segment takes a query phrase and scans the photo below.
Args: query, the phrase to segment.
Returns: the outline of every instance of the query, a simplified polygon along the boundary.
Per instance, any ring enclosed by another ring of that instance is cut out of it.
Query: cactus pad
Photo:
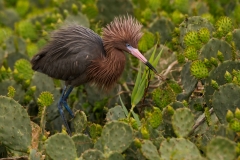
[[[30,119],[28,115],[26,110],[18,103],[11,98],[2,96],[0,96],[0,123],[1,121],[0,130],[0,139],[1,143],[10,148],[16,151],[27,152],[27,151],[31,144],[31,128]]]
[[[207,146],[207,152],[206,154],[209,159],[214,160],[234,160],[236,155],[235,147],[235,143],[231,141],[230,140],[223,137],[217,137],[213,139],[212,139],[210,143]]]
[[[59,134],[56,134],[47,139],[45,146],[46,148],[46,152],[48,156],[52,159],[63,160],[69,159],[73,159],[77,158],[77,155],[75,146],[73,141],[68,135],[61,133],[57,133]]]
[[[149,116],[147,120],[152,127],[155,128],[159,127],[159,126],[162,122],[162,114],[160,109],[156,107],[154,107],[153,110],[153,112],[149,114]]]
[[[232,59],[232,50],[230,45],[225,41],[214,38],[211,38],[208,42],[208,43],[203,46],[200,51],[199,57],[203,60],[205,58],[210,59],[211,57],[216,58],[217,58],[217,55],[219,51],[223,54],[224,60],[228,60]]]
[[[110,109],[109,110],[107,113],[106,118],[107,121],[118,120],[124,118],[126,118],[123,108],[120,106],[118,105]]]
[[[71,126],[74,128],[75,132],[76,133],[82,133],[85,128],[86,128],[87,124],[87,118],[84,112],[82,111],[78,111],[75,113],[75,117],[72,119],[71,123],[72,121]]]
[[[200,153],[197,147],[190,141],[186,139],[180,138],[172,138],[169,140],[165,140],[161,143],[160,150],[159,149],[161,156],[162,160],[174,160],[185,159],[187,160],[200,159],[201,157]]]
[[[91,139],[86,135],[82,134],[75,134],[72,138],[72,139],[74,142],[75,146],[77,150],[77,154],[79,158],[80,157],[82,153],[86,150],[93,148],[93,143]]]
[[[131,127],[125,123],[121,122],[112,121],[112,122],[106,124],[103,128],[102,134],[101,136],[102,140],[102,144],[104,145],[105,152],[111,151],[115,151],[121,153],[129,147],[133,140],[133,131]]]
[[[193,62],[192,61],[191,68],[191,74],[195,76],[195,77],[199,79],[206,78],[208,75],[208,70],[205,64],[204,63],[204,62],[198,60]]]
[[[94,149],[90,149],[88,150],[87,150],[81,155],[80,160],[104,160],[104,156],[102,152],[98,150]]]
[[[240,106],[240,99],[239,99],[235,97],[240,97],[240,87],[234,84],[228,83],[230,84],[227,84],[220,86],[218,91],[215,91],[214,95],[213,93],[212,103],[214,111],[216,115],[221,123],[226,123],[226,115],[228,110],[231,110],[232,112],[236,112],[235,111],[238,106]]]
[[[117,152],[112,152],[108,157],[106,160],[124,160],[124,159],[123,155]]]
[[[141,146],[141,150],[145,158],[146,157],[147,159],[154,160],[159,160],[160,158],[160,157],[157,150],[156,146],[149,140],[144,140]]]
[[[191,131],[192,127],[194,124],[194,116],[191,112],[190,109],[186,108],[180,108],[178,109],[177,109],[172,117],[172,124],[175,134],[179,137],[186,137],[189,133]]]

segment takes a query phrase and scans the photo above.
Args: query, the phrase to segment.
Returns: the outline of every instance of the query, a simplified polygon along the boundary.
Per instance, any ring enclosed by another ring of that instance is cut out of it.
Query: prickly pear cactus
[[[174,131],[178,137],[186,137],[189,133],[191,131],[192,127],[194,124],[194,118],[193,114],[192,114],[190,109],[186,108],[181,108],[177,109],[172,117],[172,124]]]
[[[187,159],[185,160],[200,159],[201,157],[201,155],[197,147],[190,141],[186,139],[180,138],[172,138],[169,140],[165,140],[161,143],[159,151],[163,160],[172,160]]]
[[[141,150],[145,158],[146,157],[148,159],[155,160],[160,159],[160,157],[157,150],[156,146],[149,140],[145,140],[142,142],[141,149]]]
[[[240,100],[237,98],[236,97],[240,96],[240,87],[237,85],[229,83],[230,84],[226,84],[219,87],[219,90],[214,92],[212,100],[212,104],[214,111],[218,118],[221,123],[227,123],[226,118],[227,111],[230,110],[233,112],[237,109],[238,106],[240,106]]]
[[[235,143],[226,138],[222,137],[217,137],[213,139],[212,139],[210,143],[207,146],[207,157],[212,160],[220,160],[218,159],[225,160],[234,160],[236,155],[235,147]]]
[[[74,142],[68,135],[61,133],[57,133],[59,134],[56,134],[47,139],[45,145],[47,155],[52,159],[64,160],[69,159],[73,159],[77,158],[77,154],[76,149],[74,143]]]
[[[108,112],[106,116],[106,120],[109,121],[122,119],[127,117],[126,116],[122,107],[118,105],[108,110]]]
[[[100,151],[96,149],[91,149],[87,150],[81,155],[80,160],[104,160],[104,154]]]
[[[205,64],[204,63],[204,62],[198,60],[193,62],[192,63],[190,68],[191,70],[191,74],[197,78],[200,79],[206,78],[208,75],[208,70]]]
[[[77,150],[77,156],[80,157],[83,152],[89,149],[92,149],[93,147],[93,143],[91,139],[86,135],[82,134],[75,134],[72,138],[72,139],[74,142],[75,146]]]
[[[72,123],[71,124],[72,128],[74,128],[75,133],[82,133],[83,131],[87,126],[87,118],[84,112],[82,111],[78,111],[75,113],[75,117],[71,120]]]
[[[31,144],[31,128],[30,119],[27,113],[27,112],[21,105],[11,98],[2,96],[0,96],[0,102],[1,100],[0,107],[0,119],[1,123],[0,130],[0,140],[2,144],[13,150],[22,152],[26,152],[28,151]]]
[[[113,121],[108,123],[103,127],[103,128],[101,137],[104,150],[104,152],[115,151],[121,153],[129,147],[133,140],[133,131],[131,127],[127,124],[122,122]]]

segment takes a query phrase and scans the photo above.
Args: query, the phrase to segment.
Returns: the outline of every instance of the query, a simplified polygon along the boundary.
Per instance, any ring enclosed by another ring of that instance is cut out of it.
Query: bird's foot
[[[69,135],[71,136],[71,131],[66,119],[64,115],[64,114],[61,102],[59,100],[58,106],[59,112],[62,119],[66,128]]]

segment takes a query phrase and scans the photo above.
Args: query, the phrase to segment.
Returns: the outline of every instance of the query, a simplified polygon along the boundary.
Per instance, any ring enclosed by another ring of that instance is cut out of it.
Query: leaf
[[[128,111],[123,102],[120,95],[119,94],[119,98],[123,109],[125,115],[128,116],[129,112],[128,114]]]

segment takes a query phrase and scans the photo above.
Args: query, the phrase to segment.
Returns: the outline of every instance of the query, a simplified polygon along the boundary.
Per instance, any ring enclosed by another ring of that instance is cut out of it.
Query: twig
[[[188,135],[189,136],[190,136],[194,133],[195,129],[197,129],[201,124],[205,122],[206,118],[204,113],[200,116],[199,117],[196,121],[193,127],[192,128],[192,129]],[[210,113],[210,115],[214,112],[212,107],[209,111]]]

